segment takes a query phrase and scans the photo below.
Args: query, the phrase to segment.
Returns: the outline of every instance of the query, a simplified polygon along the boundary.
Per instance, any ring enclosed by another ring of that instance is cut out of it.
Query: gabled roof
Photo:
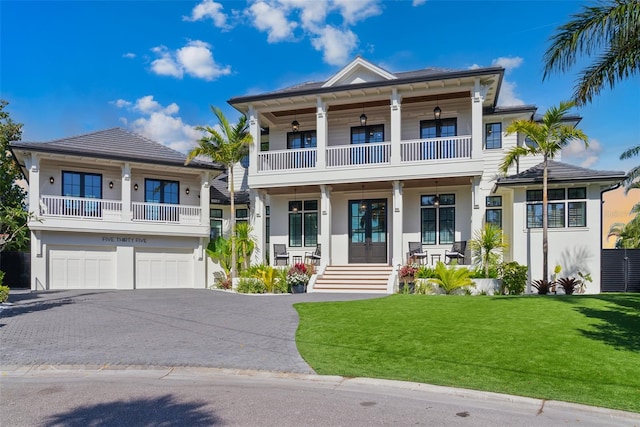
[[[22,149],[37,152],[60,154],[127,161],[133,161],[142,163],[178,166],[184,166],[186,155],[164,145],[122,128],[113,128],[86,134],[44,142],[37,142],[15,141],[10,144],[11,150]],[[194,159],[187,167],[199,169],[225,169],[219,165],[210,162]]]
[[[354,84],[375,81],[394,80],[398,78],[397,76],[369,62],[359,56],[323,84],[322,87],[330,87],[348,84]]]
[[[210,182],[210,204],[217,204],[226,205],[230,204],[230,193],[228,190],[228,174],[223,173]],[[250,197],[248,190],[234,191],[234,203],[239,204],[248,204]]]
[[[589,182],[596,182],[611,183],[618,182],[625,178],[625,173],[620,171],[606,171],[594,170],[552,160],[548,160],[548,183]],[[533,167],[515,175],[499,178],[496,184],[499,186],[517,186],[529,184],[542,184],[543,178],[543,162]]]

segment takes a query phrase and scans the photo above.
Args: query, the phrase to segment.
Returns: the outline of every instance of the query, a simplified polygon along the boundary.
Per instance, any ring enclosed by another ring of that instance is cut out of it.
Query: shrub
[[[242,293],[255,293],[262,294],[267,292],[267,289],[265,285],[261,280],[254,278],[240,278],[237,288],[237,292]]]
[[[536,288],[537,290],[539,295],[545,295],[549,293],[552,287],[556,285],[556,282],[554,281],[549,282],[545,280],[541,279],[540,280],[536,280],[532,282],[532,287]]]
[[[9,296],[10,288],[7,286],[3,285],[3,282],[5,273],[2,271],[0,271],[0,303],[3,303],[7,301]]]
[[[511,262],[507,263],[502,263],[498,269],[498,275],[502,277],[502,287],[499,292],[501,294],[518,295],[523,293],[525,289],[527,281],[527,275],[528,267],[521,265],[516,262]]]
[[[469,276],[471,272],[466,268],[456,268],[456,266],[451,266],[447,267],[444,263],[438,262],[435,269],[436,277],[429,280],[433,283],[436,284],[448,295],[457,290],[475,286]]]
[[[488,274],[481,268],[476,268],[470,271],[470,278],[474,279],[480,279],[484,278],[497,279],[499,276],[498,271],[498,267],[494,266],[490,266],[488,270]]]
[[[572,295],[582,284],[582,280],[572,277],[564,277],[557,280],[557,284],[562,287],[566,295]]]
[[[414,290],[414,294],[430,295],[435,293],[434,285],[431,283],[427,283],[420,281],[415,283]]]
[[[492,224],[486,223],[484,227],[474,232],[474,238],[469,241],[469,245],[471,250],[473,259],[476,266],[484,272],[484,276],[477,278],[490,278],[490,269],[496,267],[502,255],[503,251],[508,247],[504,239],[502,229]]]
[[[421,265],[417,270],[415,274],[416,279],[417,278],[431,278],[436,277],[435,275],[435,271],[434,269],[424,265]]]
[[[401,266],[398,272],[398,275],[401,281],[407,282],[408,281],[413,281],[418,270],[417,266],[413,264],[406,264],[402,266]]]

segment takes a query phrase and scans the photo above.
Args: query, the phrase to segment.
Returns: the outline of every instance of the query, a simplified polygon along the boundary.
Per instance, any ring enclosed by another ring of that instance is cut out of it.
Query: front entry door
[[[387,212],[386,207],[387,203],[386,199],[373,199],[365,200],[349,201],[349,263],[387,263]]]

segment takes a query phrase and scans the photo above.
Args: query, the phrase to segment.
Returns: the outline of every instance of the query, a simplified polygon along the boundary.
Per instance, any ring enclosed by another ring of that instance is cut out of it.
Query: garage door
[[[193,288],[193,251],[187,251],[182,252],[173,250],[168,252],[158,251],[136,251],[136,272],[135,289],[180,288]]]
[[[115,248],[96,248],[92,249],[82,248],[65,248],[49,248],[49,289],[116,289],[116,278]]]

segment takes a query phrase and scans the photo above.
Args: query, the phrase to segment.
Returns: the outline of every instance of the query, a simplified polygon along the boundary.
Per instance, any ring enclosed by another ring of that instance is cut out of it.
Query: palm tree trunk
[[[237,270],[236,238],[236,234],[235,227],[236,229],[235,206],[235,199],[233,167],[233,164],[229,166],[229,191],[230,195],[231,223],[231,237],[231,278],[233,279],[237,277]]]
[[[548,198],[547,194],[548,188],[548,159],[546,154],[544,155],[543,170],[543,202],[542,206],[543,212],[542,211],[543,227],[543,279],[546,283],[548,280]]]

